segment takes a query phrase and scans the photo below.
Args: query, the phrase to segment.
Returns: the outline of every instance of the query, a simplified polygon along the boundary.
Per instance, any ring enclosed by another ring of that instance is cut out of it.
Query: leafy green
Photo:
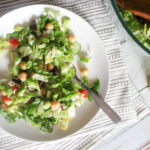
[[[23,87],[21,88],[17,91],[16,96],[19,97],[24,95],[26,91],[26,87]]]
[[[16,51],[12,50],[11,50],[9,54],[10,54],[10,65],[13,66],[15,62],[15,61],[19,55],[18,54]]]
[[[7,85],[9,84],[0,84],[0,90],[2,90],[6,91],[6,92],[9,98],[10,97],[14,95],[12,89]]]
[[[39,94],[38,92],[32,92],[28,93],[29,94],[22,96],[24,97],[20,96],[17,96],[17,97],[13,99],[13,105],[15,105],[19,103],[24,103],[24,104],[28,102],[32,97],[36,97],[40,95]]]
[[[18,37],[20,32],[21,31],[17,31],[12,33],[8,34],[7,33],[6,40],[10,40],[11,38]]]
[[[9,42],[4,39],[5,38],[0,37],[0,54],[2,54],[6,48],[7,49],[9,46]]]
[[[1,106],[0,109],[0,113],[9,123],[13,123],[17,120],[15,119],[19,117],[19,115],[13,113],[9,113],[7,112],[3,109],[2,108]]]
[[[26,64],[26,68],[29,69],[32,67],[33,63],[30,59]]]
[[[37,90],[39,93],[39,97],[41,95],[40,88],[37,80],[34,80],[30,78],[26,80],[25,83],[26,84],[28,85],[29,90],[34,91],[32,90]]]
[[[38,45],[36,44],[33,45],[33,50],[31,54],[29,56],[30,59],[33,60],[38,59],[41,54],[41,52],[38,48]]]
[[[128,10],[125,10],[121,8],[118,5],[118,8],[122,17],[124,20],[129,29],[133,34],[143,45],[149,49],[150,49],[150,26],[148,24],[144,23],[143,24],[144,20],[141,18],[139,18],[132,14],[133,13]]]
[[[39,32],[44,29],[47,22],[49,20],[48,15],[44,15],[40,18],[42,19],[38,22],[37,27],[37,32]]]
[[[53,60],[55,54],[55,50],[54,47],[51,51],[50,49],[49,51],[45,56],[45,64],[48,64],[54,61]]]
[[[88,92],[88,100],[91,101],[93,100],[93,98]]]
[[[23,57],[27,56],[32,53],[32,50],[30,46],[22,46],[18,48],[19,54],[20,52]]]
[[[89,78],[85,76],[82,78],[84,84],[88,86],[89,82]]]
[[[13,77],[17,77],[19,73],[19,65],[22,59],[18,57],[18,58],[15,59],[14,66],[10,68],[10,72]]]
[[[24,38],[26,36],[30,33],[29,27],[25,27],[27,28],[24,28],[21,30],[8,34],[7,33],[6,40],[10,40],[10,39],[15,37],[16,38],[19,40],[20,43]]]
[[[51,17],[55,16],[53,17],[58,18],[60,16],[60,12],[53,9],[47,8],[46,7],[45,11],[49,16],[50,14],[50,18]]]
[[[80,57],[80,61],[87,63],[89,63],[91,60],[91,58],[87,57],[82,57],[84,56]]]
[[[90,85],[91,90],[97,94],[98,94],[98,93],[100,89],[100,80],[97,79],[97,80]]]
[[[76,41],[76,42],[70,44],[71,52],[74,54],[78,54],[79,53],[81,49],[81,45]]]
[[[74,92],[64,97],[60,98],[61,101],[68,101],[72,99],[72,98],[80,95],[80,93],[78,92]]]
[[[21,31],[23,28],[24,27],[20,25],[17,25],[14,27],[14,31]]]
[[[69,33],[69,29],[71,21],[69,17],[65,16],[63,17],[62,18],[62,26],[65,30],[68,34]]]
[[[48,81],[49,77],[47,75],[35,74],[37,73],[33,74],[32,79],[39,80],[44,82],[48,82],[49,80]]]

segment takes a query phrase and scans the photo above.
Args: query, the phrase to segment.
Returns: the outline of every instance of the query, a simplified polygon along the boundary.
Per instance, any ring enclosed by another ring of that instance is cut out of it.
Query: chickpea
[[[56,101],[51,102],[51,105],[52,111],[55,111],[59,109],[60,107],[60,103],[57,99]]]
[[[49,24],[46,24],[45,28],[48,30],[53,30],[54,27],[52,23],[47,23]]]
[[[4,103],[2,104],[2,108],[6,110],[7,112],[8,108],[8,105]]]
[[[41,64],[40,64],[37,66],[41,69],[43,69],[43,65]]]
[[[75,36],[70,34],[68,37],[68,41],[72,43],[74,43],[76,41],[76,37]]]
[[[43,96],[46,95],[46,89],[45,88],[41,88],[41,93]]]
[[[1,92],[2,96],[7,96],[7,92],[3,90]]]
[[[80,71],[83,76],[87,76],[88,74],[89,73],[87,68],[84,68],[80,70]]]
[[[47,69],[50,71],[54,69],[54,66],[51,62],[49,65],[48,63]]]
[[[21,72],[19,75],[19,79],[22,81],[26,81],[27,77],[27,73],[25,72]]]
[[[22,70],[26,70],[27,69],[26,64],[26,62],[24,60],[22,63],[21,61],[20,67]]]

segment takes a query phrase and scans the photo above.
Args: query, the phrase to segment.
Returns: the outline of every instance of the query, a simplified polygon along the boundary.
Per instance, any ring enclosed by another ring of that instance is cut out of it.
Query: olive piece
[[[57,75],[61,72],[60,71],[56,66],[52,71],[54,75]]]
[[[36,32],[37,26],[36,22],[37,21],[33,20],[31,21],[29,26],[32,31],[32,32]]]
[[[29,104],[35,101],[35,98],[34,97],[30,98],[30,100],[25,104]]]
[[[41,88],[41,93],[43,96],[46,95],[46,89],[45,88]]]
[[[18,79],[13,79],[12,81],[18,84],[21,84],[21,81]]]
[[[38,81],[40,89],[42,86],[43,88],[44,82],[40,81],[39,81]]]
[[[24,61],[28,61],[29,57],[30,56],[26,56],[21,59]]]

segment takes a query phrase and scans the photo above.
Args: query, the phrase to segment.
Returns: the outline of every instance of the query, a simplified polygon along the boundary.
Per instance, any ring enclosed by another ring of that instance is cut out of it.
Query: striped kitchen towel
[[[130,125],[138,121],[149,113],[149,110],[145,104],[142,98],[139,94],[135,89],[127,74],[125,65],[123,60],[120,54],[120,46],[117,34],[117,30],[112,22],[112,20],[109,16],[105,5],[103,0],[35,0],[22,0],[18,1],[14,0],[0,0],[0,16],[4,14],[9,11],[22,6],[34,4],[46,4],[57,5],[64,8],[68,9],[74,12],[83,18],[90,23],[92,27],[96,30],[105,47],[109,62],[110,68],[110,82],[108,92],[106,98],[107,103],[122,117],[122,121],[119,125],[114,125],[106,115],[100,110],[94,118],[83,128],[77,132],[70,136],[59,141],[45,143],[41,143],[26,141],[12,136],[0,129],[0,150],[62,150],[73,150],[92,149],[96,144],[98,142],[102,141],[107,138],[114,134],[126,126]]]

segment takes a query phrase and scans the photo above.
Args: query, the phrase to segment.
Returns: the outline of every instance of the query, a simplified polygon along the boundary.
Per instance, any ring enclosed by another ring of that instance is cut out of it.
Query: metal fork
[[[87,86],[79,79],[77,75],[75,75],[74,79],[78,81],[81,85],[82,86],[84,87],[93,98],[98,106],[102,109],[109,118],[116,124],[121,121],[121,119],[115,111],[105,102],[101,95],[98,95],[96,94]],[[76,69],[74,66],[75,70],[76,70]]]

